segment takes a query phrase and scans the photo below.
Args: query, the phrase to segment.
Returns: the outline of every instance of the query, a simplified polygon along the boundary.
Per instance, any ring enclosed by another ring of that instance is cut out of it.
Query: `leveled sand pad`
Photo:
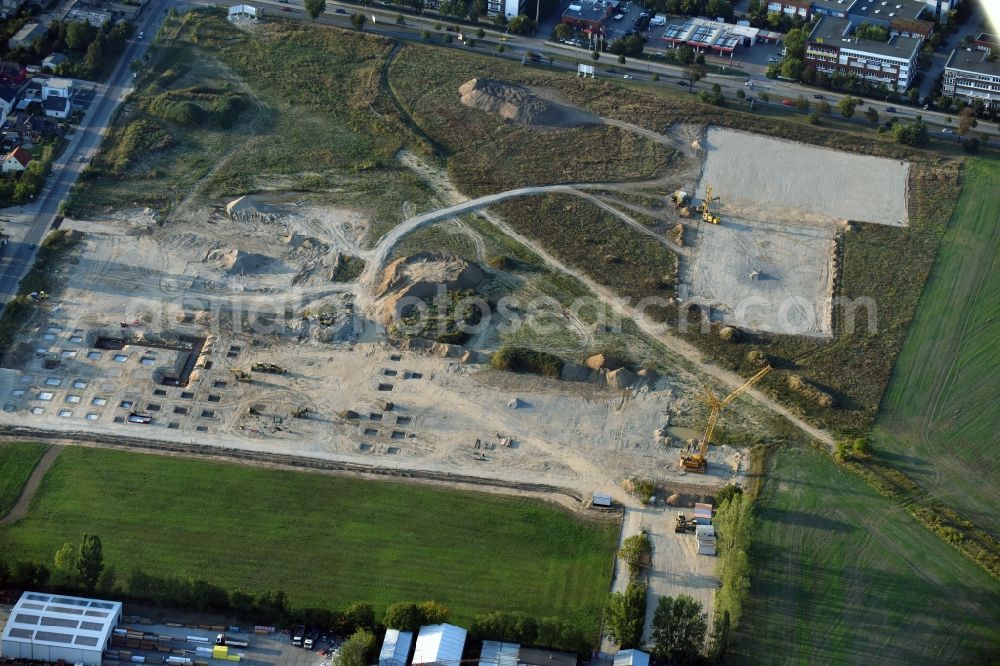
[[[745,218],[771,220],[794,220],[800,213],[812,218],[861,221],[897,226],[907,225],[907,189],[909,164],[895,160],[854,154],[724,129],[710,128],[703,146],[707,153],[703,174],[697,189],[698,196],[702,196],[708,184],[714,188],[714,194],[721,197],[723,215],[728,213]]]
[[[687,301],[712,306],[712,319],[749,330],[825,337],[831,335],[832,256],[834,249],[834,229],[819,227],[797,229],[781,225],[724,218],[721,225],[701,224],[690,264],[682,261],[682,278],[685,284],[680,293]]]

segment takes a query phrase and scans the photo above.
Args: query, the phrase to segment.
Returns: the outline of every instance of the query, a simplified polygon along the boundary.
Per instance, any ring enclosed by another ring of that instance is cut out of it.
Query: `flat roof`
[[[895,18],[916,19],[927,5],[916,0],[857,0],[853,5],[849,13],[854,17],[866,17],[888,22]]]
[[[810,4],[814,7],[819,7],[829,11],[834,11],[838,12],[849,13],[851,8],[855,5],[864,1],[865,0],[813,0]]]
[[[479,666],[517,666],[518,662],[518,655],[521,645],[513,643],[496,641],[484,641],[482,647],[479,663]]]
[[[2,641],[28,642],[51,646],[103,650],[120,617],[122,605],[118,602],[33,592],[25,592],[11,610],[9,619],[2,635]]]
[[[603,5],[599,2],[593,2],[586,0],[578,0],[568,6],[562,16],[584,20],[599,21],[609,13],[610,3]]]
[[[73,86],[73,82],[71,79],[63,78],[51,78],[43,81],[43,86],[53,89],[67,89]]]
[[[578,659],[576,654],[567,652],[532,648],[520,648],[518,655],[518,663],[530,666],[577,666]]]
[[[682,24],[678,23],[668,24],[663,33],[661,39],[674,42],[680,42],[712,48],[727,50],[733,50],[739,46],[745,37],[755,41],[760,31],[756,28],[695,17],[687,20]]]
[[[963,49],[954,49],[951,54],[946,64],[946,69],[953,69],[980,74],[996,76],[1000,76],[1000,62],[990,62],[986,60],[988,52],[980,50],[974,50],[970,52]]]
[[[885,43],[851,37],[844,37],[850,26],[849,20],[822,16],[810,34],[808,40],[858,52],[909,59],[913,56],[919,46],[921,38],[893,36]]]

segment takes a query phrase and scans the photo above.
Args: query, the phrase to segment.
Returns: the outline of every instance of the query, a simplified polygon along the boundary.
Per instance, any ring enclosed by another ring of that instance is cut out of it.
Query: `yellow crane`
[[[712,213],[710,208],[712,203],[716,201],[720,201],[720,197],[713,197],[713,190],[712,186],[706,186],[706,192],[699,210],[701,212],[703,221],[714,224],[719,224],[721,220],[719,216]]]
[[[679,464],[683,470],[702,473],[706,473],[708,447],[721,410],[737,397],[745,392],[771,371],[771,366],[766,366],[743,384],[723,399],[719,400],[706,386],[706,401],[711,409],[705,434],[696,453],[681,452]]]

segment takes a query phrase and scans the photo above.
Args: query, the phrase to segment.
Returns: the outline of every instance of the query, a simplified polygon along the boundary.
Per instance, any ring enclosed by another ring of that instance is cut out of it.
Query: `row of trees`
[[[393,603],[379,618],[371,604],[357,601],[338,611],[322,608],[292,608],[285,591],[271,591],[253,594],[238,590],[230,592],[205,580],[155,576],[135,569],[120,582],[114,568],[105,565],[101,540],[96,534],[85,534],[79,544],[67,542],[56,552],[52,566],[20,560],[9,565],[0,560],[0,588],[51,590],[68,593],[101,594],[171,608],[231,614],[243,621],[282,625],[305,624],[325,628],[338,636],[351,636],[341,649],[341,666],[363,666],[370,663],[377,633],[383,627],[414,631],[423,625],[448,622],[452,614],[448,606],[435,600]],[[469,627],[469,636],[476,640],[505,640],[588,655],[593,647],[593,636],[587,628],[575,621],[558,618],[535,618],[522,613],[494,612],[476,616]]]

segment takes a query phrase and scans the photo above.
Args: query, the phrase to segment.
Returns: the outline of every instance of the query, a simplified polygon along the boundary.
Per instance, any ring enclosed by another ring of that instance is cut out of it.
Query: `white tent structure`
[[[483,641],[479,666],[517,666],[518,662],[518,655],[521,645],[513,643],[494,641]]]
[[[0,650],[5,658],[51,662],[63,662],[88,666],[101,666],[103,653],[110,643],[111,635],[121,618],[122,606],[120,602],[104,601],[75,597],[32,592],[25,592],[12,609],[0,641]]]
[[[614,666],[649,666],[649,655],[643,651],[632,649],[618,651],[614,658]]]
[[[387,629],[380,653],[378,662],[379,666],[406,666],[409,653],[413,640],[413,636],[412,632],[402,631],[395,629]]]
[[[467,631],[463,628],[448,624],[438,624],[421,627],[418,634],[414,655],[411,663],[415,665],[422,664],[445,666],[454,666],[460,663],[466,637]]]

